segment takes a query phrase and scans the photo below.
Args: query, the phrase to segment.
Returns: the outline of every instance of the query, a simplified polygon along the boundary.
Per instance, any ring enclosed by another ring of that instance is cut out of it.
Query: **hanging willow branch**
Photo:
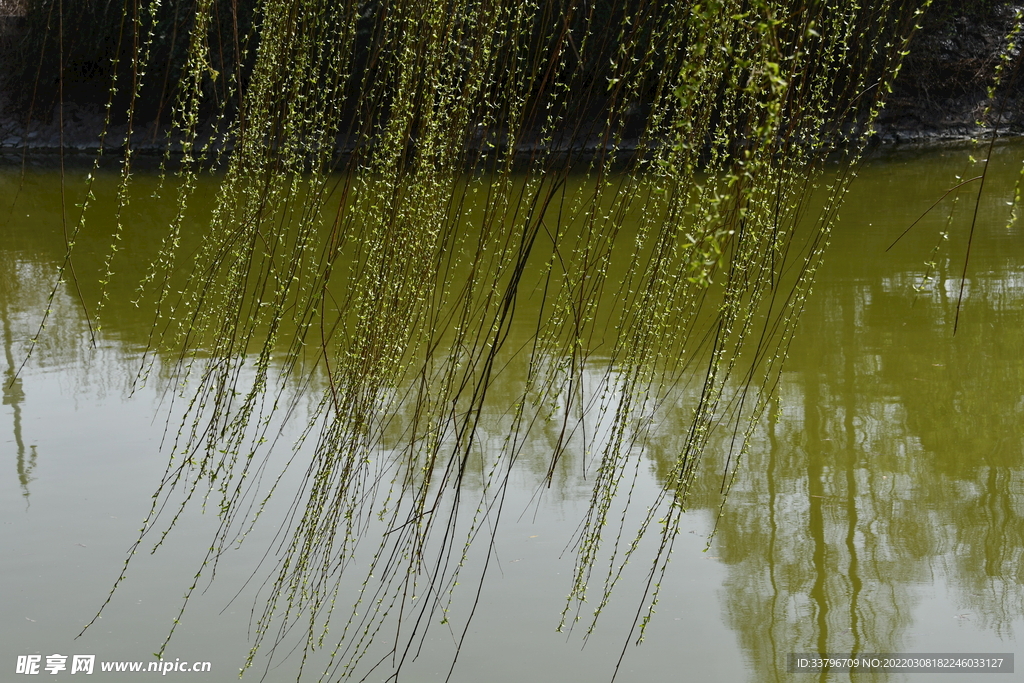
[[[137,547],[153,532],[162,540],[192,500],[216,505],[222,524],[188,596],[226,548],[243,537],[264,505],[252,483],[263,475],[265,444],[274,440],[275,417],[291,414],[299,393],[320,392],[292,466],[305,469],[292,507],[249,660],[297,626],[306,630],[304,656],[323,647],[333,654],[322,678],[359,677],[378,665],[374,639],[390,628],[389,662],[399,671],[431,624],[445,623],[472,547],[486,548],[472,578],[479,587],[492,553],[485,538],[502,515],[508,480],[537,428],[554,428],[546,480],[569,449],[584,449],[591,503],[574,542],[577,561],[561,624],[592,630],[630,560],[650,566],[631,636],[641,640],[652,616],[694,476],[714,430],[732,434],[722,500],[770,397],[860,150],[894,76],[921,7],[889,0],[640,2],[367,0],[262,0],[239,29],[239,3],[198,0],[171,6],[191,13],[170,142],[178,147],[178,213],[139,295],[157,303],[152,344],[177,354],[174,382],[188,386],[170,464]],[[645,446],[666,406],[696,395],[670,484],[652,500],[639,500],[635,487]],[[174,65],[151,65],[157,27],[169,9],[154,0],[129,14],[138,48],[129,111],[145,99],[148,69],[166,77]],[[183,226],[201,167],[224,159],[216,208],[193,255],[180,254]],[[507,406],[491,395],[509,362],[528,368]],[[338,592],[353,571],[363,576],[357,597]],[[132,160],[129,137],[121,198],[127,202]],[[653,539],[653,556],[637,557],[644,538]],[[452,632],[460,643],[469,625],[465,615]],[[587,385],[596,368],[602,386]]]

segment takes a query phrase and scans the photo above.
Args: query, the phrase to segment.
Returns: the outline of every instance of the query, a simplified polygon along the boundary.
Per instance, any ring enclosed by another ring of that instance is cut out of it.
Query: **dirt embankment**
[[[966,139],[988,134],[994,126],[1000,135],[1024,135],[1024,77],[1020,45],[1024,32],[1017,37],[1017,47],[1009,48],[1008,36],[1024,18],[1024,3],[994,3],[983,10],[976,9],[968,14],[956,11],[956,6],[970,3],[947,2],[948,7],[941,8],[927,20],[914,38],[887,105],[876,124],[879,140],[890,143]],[[990,88],[998,81],[997,66],[1004,63],[1000,87],[996,89],[996,97],[990,97]]]
[[[994,0],[936,0],[939,9],[932,11],[915,37],[888,102],[875,125],[876,141],[883,144],[969,139],[987,135],[995,128],[1002,136],[1024,135],[1024,75],[1019,44],[1024,41],[1024,32],[1018,38],[1018,47],[1009,50],[1007,37],[1018,23],[1024,21],[1024,4]],[[25,112],[15,112],[0,82],[0,154],[29,150],[38,151],[56,150],[95,151],[103,134],[103,146],[115,151],[123,146],[127,132],[127,124],[104,126],[103,107],[66,102],[62,111],[55,106],[45,117],[36,112],[27,125]],[[180,148],[180,144],[167,136],[166,120],[162,125],[151,122],[134,126],[132,147],[143,152]],[[0,48],[19,30],[20,22],[0,11]],[[989,95],[1000,63],[1004,64],[1002,86],[994,98]],[[0,0],[0,10],[15,6],[18,0]]]

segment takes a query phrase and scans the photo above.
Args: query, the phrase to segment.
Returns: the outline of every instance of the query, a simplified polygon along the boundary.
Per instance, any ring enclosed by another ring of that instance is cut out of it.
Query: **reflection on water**
[[[0,297],[0,321],[3,327],[3,339],[5,366],[2,380],[3,384],[2,391],[3,396],[2,405],[11,406],[11,414],[13,425],[13,434],[16,447],[18,480],[26,501],[29,497],[29,484],[32,479],[31,475],[36,463],[37,454],[35,445],[29,445],[27,454],[23,432],[21,404],[25,397],[22,378],[16,375],[16,363],[11,319],[9,314],[7,297]],[[12,278],[6,277],[3,288],[9,292],[13,289]]]
[[[697,566],[685,557],[676,561],[671,592],[717,594],[719,617],[735,632],[737,645],[722,639],[714,656],[744,660],[754,681],[787,681],[786,655],[791,652],[1013,652],[1024,608],[1024,228],[1005,225],[1020,145],[997,150],[965,277],[962,272],[971,207],[968,195],[944,202],[889,252],[884,249],[963,173],[965,153],[948,151],[874,161],[863,170],[846,206],[775,398],[732,485],[710,553],[723,571],[700,574],[701,584],[688,581]],[[113,284],[98,353],[88,351],[81,311],[67,287],[50,303],[54,320],[25,376],[13,377],[64,250],[56,215],[54,174],[40,172],[27,176],[15,206],[3,220],[5,238],[0,245],[0,297],[4,350],[4,420],[10,427],[14,472],[23,496],[46,483],[32,480],[38,457],[22,413],[42,372],[57,372],[79,388],[114,387],[133,373],[148,333],[146,316],[127,306],[137,265]],[[581,434],[552,470],[550,452],[563,442],[557,418],[538,429],[522,452],[514,497],[524,509],[564,517],[540,527],[571,537],[582,497],[581,475],[587,470]],[[644,457],[655,483],[670,485],[676,454],[697,397],[686,389],[662,407]],[[721,433],[707,456],[688,514],[697,529],[716,516],[730,434]],[[528,367],[512,357],[490,391],[515,397]],[[697,643],[701,624],[688,632],[664,605],[651,629]],[[465,656],[466,680],[496,679],[486,651]],[[103,261],[104,235],[83,236],[83,272]],[[567,586],[540,565],[523,575],[546,583],[538,592],[564,596]],[[585,370],[582,395],[596,396],[615,381],[597,369]],[[484,423],[481,443],[503,440],[501,414]],[[160,207],[129,217],[143,227],[161,225]],[[518,623],[517,600],[493,597],[510,623]],[[136,236],[130,251],[142,261],[155,241]],[[678,656],[679,645],[644,645],[659,658]],[[477,623],[481,629],[498,628],[485,608]],[[0,189],[22,181],[8,172],[0,177]],[[649,666],[674,671],[678,663],[655,659]],[[819,680],[846,680],[847,676],[822,675]],[[950,595],[935,597],[933,584]],[[548,507],[535,503],[540,490]],[[555,605],[544,627],[557,618]],[[85,281],[86,296],[98,295]]]
[[[957,333],[953,336],[971,206],[957,206],[951,223],[940,210],[916,227],[914,233],[887,254],[884,248],[930,204],[957,171],[958,154],[935,154],[870,166],[853,192],[793,348],[776,403],[733,488],[716,540],[730,569],[724,598],[729,619],[765,680],[786,680],[785,653],[798,651],[839,652],[933,651],[928,626],[915,617],[923,586],[942,580],[951,588],[958,612],[944,615],[948,621],[968,621],[994,635],[992,651],[1010,651],[1024,611],[1024,354],[1023,225],[1006,226],[1014,174],[999,175],[982,209],[968,268]],[[1000,150],[1000,171],[1012,171],[1020,146]],[[929,255],[941,231],[951,231],[937,258]],[[707,469],[706,487],[718,485]]]

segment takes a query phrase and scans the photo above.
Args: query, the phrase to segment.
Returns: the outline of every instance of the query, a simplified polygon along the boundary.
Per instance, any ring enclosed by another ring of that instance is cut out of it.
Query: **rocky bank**
[[[876,122],[874,144],[897,144],[961,140],[990,135],[994,128],[1002,136],[1024,135],[1024,92],[1020,46],[1008,51],[1006,38],[1024,15],[1024,4],[1000,2],[985,4],[947,1],[929,15],[914,38],[887,105]],[[55,107],[41,117],[37,111],[29,120],[24,112],[16,112],[0,81],[0,154],[65,150],[93,153],[101,146],[112,151],[123,147],[127,134],[127,124],[111,125],[104,131],[103,107],[66,102],[62,111]],[[180,149],[180,141],[169,137],[166,123],[145,122],[134,126],[132,148],[146,153]],[[0,16],[0,46],[21,28],[18,19]],[[1004,82],[995,99],[989,96],[1000,59],[1006,61]]]

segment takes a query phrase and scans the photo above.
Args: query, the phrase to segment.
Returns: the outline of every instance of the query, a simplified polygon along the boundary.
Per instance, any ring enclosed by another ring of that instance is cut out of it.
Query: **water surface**
[[[719,518],[724,446],[710,449],[645,643],[626,646],[617,680],[790,681],[785,658],[789,652],[1015,652],[1024,613],[1024,224],[1006,222],[1024,146],[997,147],[975,226],[965,278],[963,270],[977,182],[948,197],[889,251],[885,249],[951,186],[973,174],[964,149],[895,155],[866,162],[844,208],[778,390]],[[77,640],[73,639],[107,598],[167,464],[166,417],[173,405],[157,379],[128,393],[149,335],[149,314],[128,304],[174,208],[168,200],[135,200],[124,218],[131,226],[94,347],[79,298],[94,302],[111,227],[98,220],[75,246],[79,284],[69,280],[50,293],[74,217],[62,211],[59,174],[45,165],[0,170],[0,311],[4,344],[0,498],[0,576],[0,666],[13,673],[18,654],[96,654],[98,660],[150,660],[166,636],[216,527],[215,516],[190,509],[156,555],[138,555],[100,620]],[[495,553],[452,681],[608,680],[633,622],[647,567],[636,561],[589,641],[555,631],[573,570],[568,546],[588,503],[582,454],[569,452],[548,489],[543,486],[553,435],[541,432],[522,456],[496,536]],[[234,681],[245,659],[258,581],[250,581],[285,514],[289,496],[277,496],[246,543],[226,556],[184,615],[164,658],[212,662],[212,673],[187,676],[202,681]],[[649,446],[638,457],[638,492],[649,497],[668,482],[694,397],[685,391],[661,412]],[[454,650],[454,633],[436,624],[402,680],[437,681],[446,676]],[[14,379],[45,307],[53,314],[31,359]],[[296,658],[280,655],[264,680],[293,680]],[[65,205],[73,207],[85,171],[68,172]],[[494,389],[516,385],[525,369],[510,362]],[[105,178],[96,215],[112,207],[113,178]],[[197,216],[209,208],[213,179],[197,191]],[[156,177],[136,178],[139,198],[157,190]],[[599,387],[603,371],[596,363],[584,376]],[[850,675],[799,676],[811,680],[848,680]],[[367,680],[385,680],[390,673],[387,663]],[[870,680],[913,680],[915,676],[878,676]],[[707,536],[717,519],[717,534],[706,553]],[[949,675],[943,681],[977,680],[972,675]],[[295,471],[283,486],[298,485]]]

